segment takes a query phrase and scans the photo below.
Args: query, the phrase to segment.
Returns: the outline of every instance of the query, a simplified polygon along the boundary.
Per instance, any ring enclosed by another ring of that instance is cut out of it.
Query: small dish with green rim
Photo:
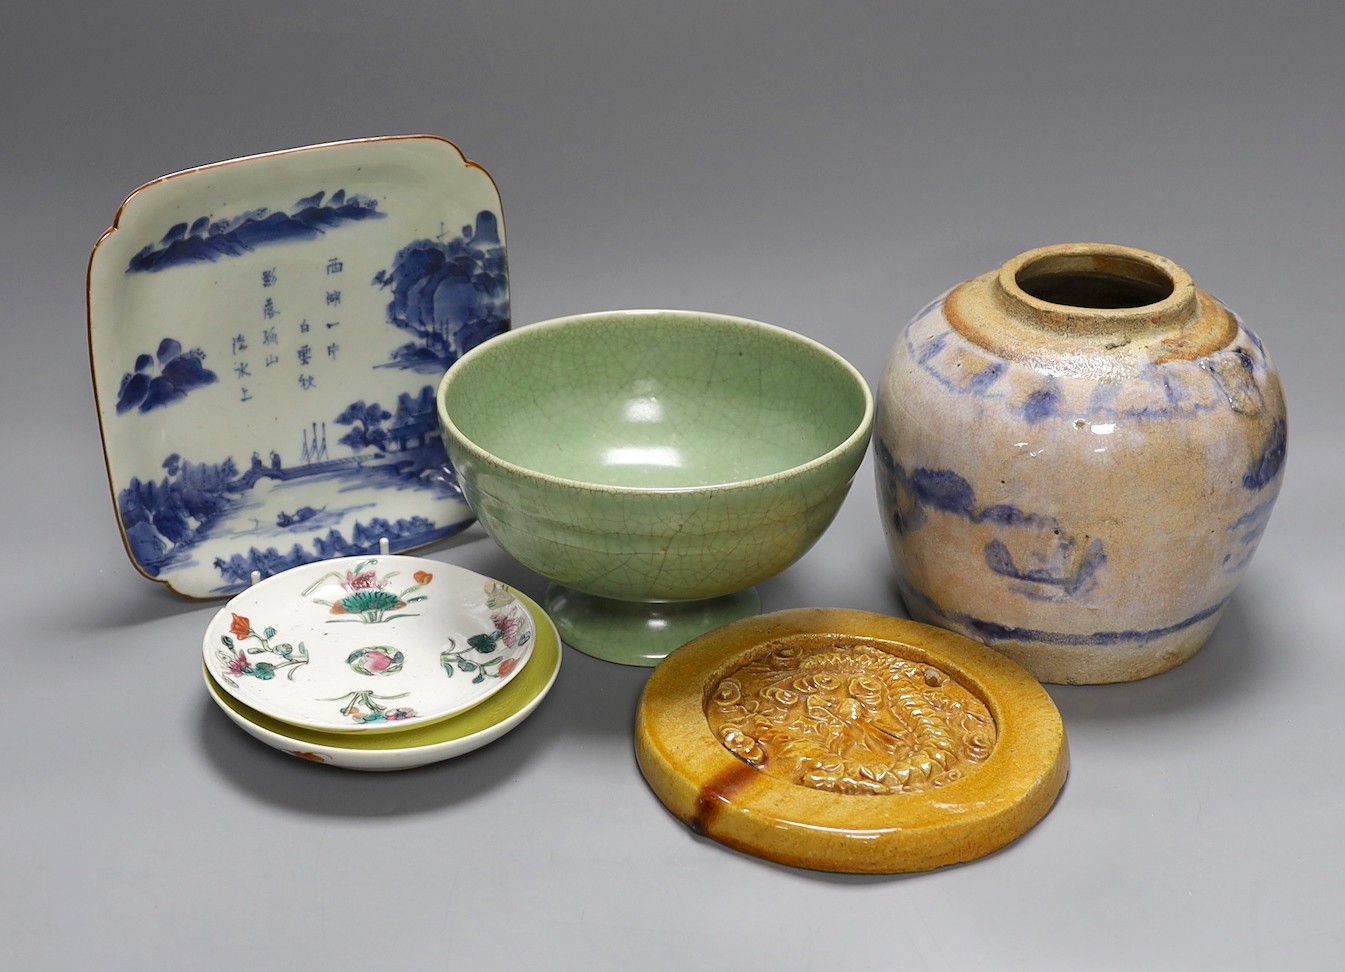
[[[298,727],[275,720],[245,705],[224,691],[206,666],[202,671],[209,695],[231,721],[261,742],[296,758],[354,770],[385,771],[414,768],[466,754],[493,741],[515,728],[539,706],[555,682],[561,659],[560,639],[553,624],[539,606],[525,595],[514,592],[530,616],[537,632],[532,656],[515,678],[495,695],[461,715],[391,733],[332,733]]]
[[[359,733],[397,731],[454,716],[484,702],[515,678],[532,652],[536,625],[516,594],[504,584],[460,567],[415,556],[347,557],[304,565],[271,576],[231,599],[209,624],[203,642],[204,663],[222,689],[240,702],[280,722],[326,732]]]

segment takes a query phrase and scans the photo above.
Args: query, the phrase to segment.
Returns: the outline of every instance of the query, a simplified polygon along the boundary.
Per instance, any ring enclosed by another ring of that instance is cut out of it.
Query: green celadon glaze
[[[453,365],[440,386],[438,403],[444,440],[469,502],[488,532],[522,564],[568,588],[605,598],[656,602],[702,600],[740,591],[783,570],[812,546],[832,520],[867,449],[873,414],[872,395],[861,374],[831,350],[791,331],[737,318],[691,312],[623,311],[568,317],[520,328],[470,351]]]

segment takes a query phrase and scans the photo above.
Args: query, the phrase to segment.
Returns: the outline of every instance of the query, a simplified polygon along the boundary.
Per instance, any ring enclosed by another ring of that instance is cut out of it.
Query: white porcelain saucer
[[[362,771],[390,771],[417,767],[463,755],[494,741],[516,727],[538,707],[554,684],[561,662],[561,642],[554,626],[539,606],[523,594],[514,594],[530,618],[536,633],[532,657],[498,693],[463,714],[392,733],[328,733],[281,723],[236,700],[213,677],[208,663],[203,674],[210,696],[231,721],[260,741],[295,758]]]
[[[516,593],[500,583],[460,567],[414,556],[345,557],[294,568],[270,577],[233,598],[213,619],[204,635],[203,656],[207,670],[228,696],[277,722],[329,733],[356,734],[402,730],[449,718],[481,704],[506,687],[523,670],[536,643],[537,623]]]

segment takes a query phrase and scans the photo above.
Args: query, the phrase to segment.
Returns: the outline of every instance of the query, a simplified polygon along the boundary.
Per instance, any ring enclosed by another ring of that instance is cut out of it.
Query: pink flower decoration
[[[347,571],[346,578],[343,587],[350,592],[379,589],[380,585],[376,573],[371,569],[357,574]]]
[[[496,613],[492,618],[492,622],[506,645],[512,648],[517,644],[519,629],[519,624],[516,618]]]

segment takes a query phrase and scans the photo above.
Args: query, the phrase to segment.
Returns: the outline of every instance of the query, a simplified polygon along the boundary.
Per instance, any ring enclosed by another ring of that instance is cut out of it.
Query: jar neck
[[[993,301],[1016,322],[1047,334],[1084,339],[1093,338],[1130,341],[1173,333],[1190,323],[1198,312],[1197,292],[1189,273],[1165,257],[1128,247],[1085,243],[1050,246],[1028,251],[1005,263],[994,276],[990,289]]]
[[[1051,372],[1107,378],[1137,373],[1144,368],[1176,360],[1195,360],[1227,346],[1238,334],[1238,319],[1215,299],[1195,287],[1186,271],[1161,256],[1126,247],[1085,243],[1050,246],[1019,255],[999,269],[971,279],[948,293],[942,309],[950,326],[967,340],[1001,358]]]

